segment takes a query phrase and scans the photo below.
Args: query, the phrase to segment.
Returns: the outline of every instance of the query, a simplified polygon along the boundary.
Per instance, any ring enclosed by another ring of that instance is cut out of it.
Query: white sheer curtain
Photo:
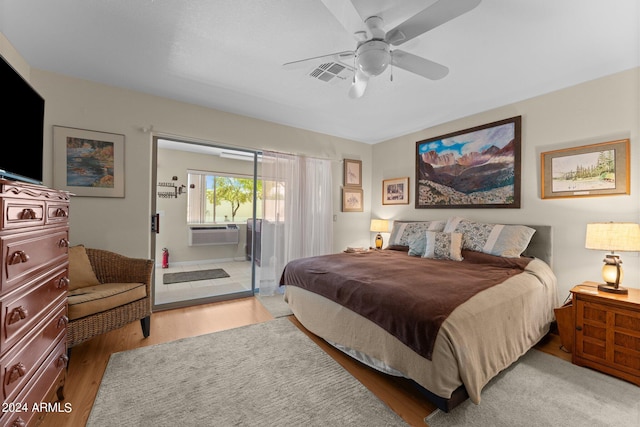
[[[263,199],[263,215],[261,235],[261,248],[260,295],[272,295],[279,292],[279,280],[285,265],[291,260],[304,257],[327,254],[332,251],[333,222],[331,161],[327,160],[270,152],[262,152]]]

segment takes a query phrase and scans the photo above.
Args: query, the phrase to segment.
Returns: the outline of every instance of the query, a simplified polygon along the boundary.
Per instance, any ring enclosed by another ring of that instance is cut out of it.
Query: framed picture
[[[625,139],[546,152],[541,153],[541,199],[630,194],[630,139]]]
[[[345,187],[343,190],[343,195],[342,212],[363,212],[363,189]]]
[[[344,159],[344,187],[362,187],[362,163],[360,160],[356,160]]]
[[[409,204],[409,177],[405,177],[403,178],[399,178],[383,180],[382,197],[382,205]]]
[[[53,126],[54,157],[54,188],[66,190],[76,196],[99,197],[124,197],[124,135],[57,126]]]
[[[416,171],[415,208],[520,208],[521,170],[521,115],[507,119],[416,142]]]

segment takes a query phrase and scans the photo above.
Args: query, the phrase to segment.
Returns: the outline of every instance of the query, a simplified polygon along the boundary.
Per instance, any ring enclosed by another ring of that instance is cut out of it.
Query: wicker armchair
[[[150,333],[151,295],[151,283],[154,264],[152,260],[131,258],[104,250],[85,248],[92,269],[100,284],[127,283],[134,283],[143,284],[146,291],[146,296],[131,302],[102,311],[87,314],[82,317],[70,320],[67,329],[67,343],[69,349],[95,336],[121,327],[136,320],[140,320],[144,338],[148,337]],[[88,288],[87,295],[92,289],[101,287],[99,285]]]

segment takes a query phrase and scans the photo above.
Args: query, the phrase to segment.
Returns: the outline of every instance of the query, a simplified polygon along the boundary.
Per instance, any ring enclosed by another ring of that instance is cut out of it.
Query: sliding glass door
[[[151,246],[157,260],[154,288],[154,309],[158,310],[249,296],[253,295],[259,279],[260,267],[255,256],[256,226],[261,216],[262,182],[258,179],[259,153],[214,145],[156,137],[153,141],[154,147],[156,191],[152,200],[152,214],[159,225],[152,235]]]

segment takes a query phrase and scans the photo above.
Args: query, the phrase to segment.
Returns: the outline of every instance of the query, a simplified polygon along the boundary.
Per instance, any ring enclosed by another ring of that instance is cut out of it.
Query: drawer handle
[[[67,212],[62,208],[57,208],[54,214],[54,216],[59,218],[66,217],[67,217]]]
[[[11,255],[8,263],[9,265],[13,265],[26,262],[29,260],[29,256],[23,251],[17,251]]]
[[[69,358],[68,357],[66,354],[61,354],[56,361],[55,366],[58,368],[67,367]]]
[[[34,210],[29,208],[26,208],[21,212],[20,219],[36,219],[36,214]]]
[[[70,282],[68,277],[61,277],[58,282],[57,287],[58,289],[62,289],[68,287]]]
[[[20,306],[13,309],[9,317],[8,324],[10,325],[18,322],[26,318],[28,314],[28,311],[22,306]]]
[[[63,316],[60,317],[58,321],[57,328],[60,329],[65,328],[68,323],[68,317],[63,315]]]
[[[61,248],[69,247],[70,243],[68,239],[64,238],[62,238],[58,243],[58,247]]]
[[[25,365],[20,362],[19,362],[11,368],[7,381],[7,385],[8,385],[16,381],[20,378],[25,375],[27,371]]]
[[[582,329],[582,326],[576,326],[576,330],[578,331],[582,331],[583,327]]]
[[[13,421],[10,425],[10,427],[26,427],[27,424],[26,423],[21,417],[19,417]]]

